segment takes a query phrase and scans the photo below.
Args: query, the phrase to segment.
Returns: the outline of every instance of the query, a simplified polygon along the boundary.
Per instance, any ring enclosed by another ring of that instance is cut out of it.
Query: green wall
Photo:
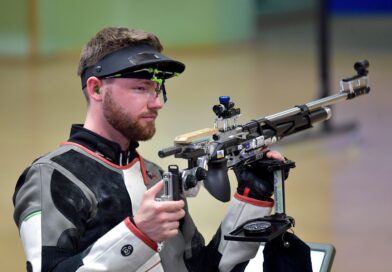
[[[81,46],[97,31],[102,27],[111,25],[118,26],[128,26],[156,33],[166,46],[213,45],[228,42],[242,41],[252,39],[254,32],[256,11],[254,0],[201,0],[195,1],[173,0],[158,1],[148,0],[141,1],[131,0],[66,0],[37,0],[38,36],[38,50],[41,55],[56,54],[71,51],[80,50]],[[0,37],[1,41],[0,54],[10,54],[23,55],[28,53],[27,12],[26,2],[19,0],[7,0],[7,9],[1,9],[0,30]]]
[[[27,27],[27,7],[25,1],[19,0],[1,0],[0,17],[0,55],[23,55],[27,54],[28,50]]]
[[[316,0],[278,0],[280,1],[274,0],[256,0],[257,6],[257,15],[261,17],[266,16],[280,15],[291,12],[296,12],[314,8],[318,1]]]

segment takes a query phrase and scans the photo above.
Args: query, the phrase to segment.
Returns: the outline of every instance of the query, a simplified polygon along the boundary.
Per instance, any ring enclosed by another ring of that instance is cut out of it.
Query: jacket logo
[[[133,246],[129,244],[125,245],[121,248],[121,255],[125,257],[126,257],[132,254],[133,250]]]

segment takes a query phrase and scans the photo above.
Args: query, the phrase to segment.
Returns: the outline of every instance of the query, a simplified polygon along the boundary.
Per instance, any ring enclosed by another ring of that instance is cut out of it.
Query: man
[[[271,179],[253,167],[236,169],[239,185],[228,212],[212,241],[205,247],[203,237],[197,230],[188,212],[185,200],[173,201],[157,201],[163,186],[161,169],[153,163],[143,159],[137,152],[138,141],[146,141],[155,134],[155,120],[166,99],[165,80],[184,71],[185,65],[161,54],[162,46],[155,35],[139,30],[124,28],[105,28],[98,32],[86,45],[82,52],[78,71],[88,106],[84,125],[72,125],[70,139],[52,152],[38,159],[24,171],[17,183],[13,200],[15,206],[14,219],[19,229],[26,255],[28,271],[217,271],[240,271],[257,252],[258,243],[226,242],[222,236],[246,220],[269,214],[273,203],[271,199]],[[267,156],[274,159],[284,159],[278,152],[269,152]],[[164,246],[159,252],[158,243],[164,241]]]

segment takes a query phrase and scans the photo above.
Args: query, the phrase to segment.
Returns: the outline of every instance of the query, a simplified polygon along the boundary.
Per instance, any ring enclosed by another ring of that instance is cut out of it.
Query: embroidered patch
[[[121,248],[121,252],[122,256],[126,257],[132,254],[133,250],[133,246],[129,244],[125,245]]]

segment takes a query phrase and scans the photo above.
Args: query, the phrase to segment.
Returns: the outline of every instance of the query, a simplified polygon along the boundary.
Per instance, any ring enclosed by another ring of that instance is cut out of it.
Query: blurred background
[[[187,66],[185,74],[166,83],[170,99],[158,118],[158,132],[153,140],[141,144],[140,154],[165,168],[173,162],[185,168],[185,161],[158,158],[157,150],[172,145],[174,136],[213,125],[214,115],[211,109],[221,95],[229,95],[242,111],[241,122],[275,113],[338,91],[340,79],[354,74],[353,64],[358,60],[369,59],[371,94],[334,106],[332,121],[283,141],[274,147],[297,164],[286,184],[286,212],[296,219],[295,233],[305,241],[334,244],[337,251],[332,271],[390,271],[389,259],[392,240],[392,221],[390,215],[392,185],[388,171],[392,149],[391,141],[392,94],[390,89],[392,57],[392,4],[390,0],[355,1],[280,0],[205,0],[193,1],[75,0],[0,0],[0,83],[2,87],[0,105],[2,185],[0,213],[0,261],[2,271],[25,271],[25,259],[17,229],[12,219],[13,207],[11,199],[18,176],[35,158],[57,147],[61,141],[68,139],[70,124],[83,122],[86,108],[76,71],[82,46],[101,28],[107,26],[125,26],[144,29],[158,35],[165,47],[165,53],[184,62]],[[190,210],[199,229],[209,242],[225,213],[228,204],[218,202],[202,189],[197,197],[189,200]],[[236,179],[230,174],[233,192]]]

